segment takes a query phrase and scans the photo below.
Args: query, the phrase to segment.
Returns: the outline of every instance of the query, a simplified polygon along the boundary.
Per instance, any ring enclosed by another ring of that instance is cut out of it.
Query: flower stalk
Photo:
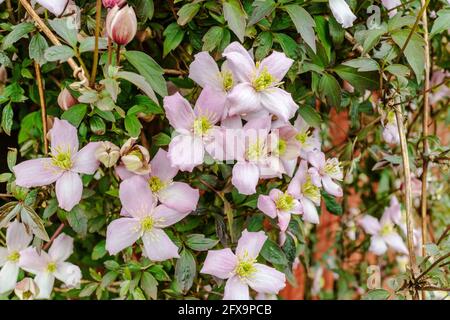
[[[95,35],[94,52],[93,63],[90,82],[90,86],[93,87],[96,78],[98,65],[99,55],[99,42],[100,28],[101,20],[102,2],[101,0],[97,0],[96,3],[96,18]]]
[[[34,64],[39,95],[40,100],[40,104],[42,123],[43,138],[44,144],[44,154],[46,155],[48,153],[48,149],[47,130],[48,132],[47,123],[47,115],[45,97],[44,87],[41,74],[40,66],[38,62],[34,61]]]

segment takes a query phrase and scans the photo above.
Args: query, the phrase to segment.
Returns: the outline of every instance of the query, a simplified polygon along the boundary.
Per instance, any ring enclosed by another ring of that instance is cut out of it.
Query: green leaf
[[[417,82],[420,83],[423,77],[425,61],[424,47],[425,43],[422,37],[417,33],[413,33],[405,49],[404,50],[404,54],[408,62],[415,74]],[[402,49],[410,32],[410,30],[400,30],[392,34],[392,38],[397,45]]]
[[[366,90],[374,90],[378,88],[379,84],[378,80],[379,76],[378,72],[359,72],[354,68],[343,65],[338,65],[340,66],[335,67],[334,71],[344,80],[348,81],[355,89],[362,93]]]
[[[11,103],[8,103],[3,109],[2,113],[1,126],[4,131],[7,135],[11,135],[11,131],[13,123],[13,119],[14,113],[12,108]]]
[[[16,42],[26,35],[31,32],[35,29],[34,24],[29,22],[24,22],[14,26],[13,30],[5,37],[4,36],[2,46],[2,50],[6,50],[7,49]]]
[[[333,16],[330,16],[328,21],[329,23],[329,29],[330,35],[335,45],[339,45],[344,41],[345,35],[345,30],[336,20]]]
[[[374,48],[378,43],[380,40],[382,35],[387,32],[385,24],[381,26],[383,27],[378,29],[373,29],[365,31],[364,32],[364,39],[362,43],[363,47],[363,50],[362,55],[364,55]]]
[[[335,215],[341,216],[343,213],[343,209],[342,207],[336,200],[333,196],[324,191],[321,192],[321,193],[325,203],[327,210],[331,213]]]
[[[358,72],[375,71],[379,70],[380,68],[378,64],[374,59],[369,58],[361,57],[363,58],[358,58],[346,61],[341,64],[352,67],[358,70]]]
[[[157,298],[157,289],[158,283],[151,273],[147,272],[143,272],[141,278],[140,286],[144,291],[148,298],[151,299],[156,300]]]
[[[58,61],[64,62],[71,58],[75,55],[75,53],[73,49],[67,46],[63,45],[58,45],[50,47],[45,51],[45,52],[44,56],[46,60],[51,62]]]
[[[266,31],[259,33],[258,37],[255,39],[254,46],[257,46],[257,49],[255,51],[255,56],[257,60],[257,61],[261,61],[262,59],[268,55],[273,45],[273,38],[271,33],[267,31]]]
[[[132,83],[141,90],[156,103],[158,103],[158,100],[152,88],[146,78],[140,75],[133,72],[124,71],[120,71],[116,73],[117,77],[128,81]]]
[[[282,33],[274,33],[273,35],[275,39],[275,40],[281,47],[284,53],[289,57],[293,59],[294,59],[298,56],[297,52],[298,44],[296,43],[294,39],[287,35]]]
[[[46,206],[43,214],[43,218],[46,219],[50,218],[52,215],[56,213],[58,208],[58,204],[56,199],[49,199],[51,200],[47,201],[47,206]]]
[[[141,289],[139,288],[135,288],[132,293],[133,299],[136,300],[146,300],[145,296]]]
[[[39,216],[34,210],[33,208],[27,205],[23,204],[21,209],[20,211],[20,215],[22,222],[23,223],[39,238],[45,241],[49,241],[50,239],[46,231],[42,220]]]
[[[316,51],[316,40],[314,31],[315,23],[314,19],[311,16],[304,8],[296,4],[288,5],[283,8],[288,12],[288,13],[294,24],[297,30],[303,39],[315,53]]]
[[[329,60],[331,59],[331,49],[332,43],[328,28],[328,23],[326,19],[322,16],[315,16],[314,19],[316,26],[316,30],[317,36],[323,47]]]
[[[219,241],[220,240],[208,239],[210,238],[205,238],[205,235],[201,234],[192,234],[187,236],[186,245],[190,248],[196,251],[206,251],[213,248]]]
[[[175,280],[182,292],[185,293],[192,287],[193,283],[196,273],[196,263],[194,258],[191,252],[184,248],[180,254],[180,257],[177,261],[175,268]]]
[[[446,30],[450,29],[450,8],[447,7],[440,10],[437,13],[438,16],[434,22],[430,33],[430,38]]]
[[[101,135],[105,134],[106,130],[106,125],[102,118],[101,118],[98,116],[93,116],[90,120],[90,128],[93,133],[97,135]]]
[[[84,118],[87,112],[87,105],[85,104],[78,104],[73,106],[66,111],[61,115],[61,119],[66,120],[72,124],[73,126],[77,127],[80,125]]]
[[[72,229],[83,237],[86,235],[87,231],[87,224],[88,220],[86,215],[84,211],[78,206],[75,206],[71,211],[66,213],[67,220]]]
[[[337,80],[333,76],[328,74],[324,74],[320,80],[319,85],[319,91],[322,99],[326,98],[327,105],[331,107],[339,107],[341,103],[341,89],[339,84]]]
[[[92,260],[97,260],[103,258],[106,254],[107,252],[105,248],[106,243],[105,240],[101,240],[101,241],[97,243],[95,247],[93,249],[91,256]]]
[[[383,289],[375,289],[369,291],[362,296],[362,300],[386,300],[389,298],[390,294],[389,292]]]
[[[97,289],[98,285],[97,283],[89,283],[83,288],[79,294],[79,297],[84,298],[82,297],[87,297],[91,296],[93,292]]]
[[[146,96],[142,95],[136,95],[134,99],[134,103],[137,105],[146,107],[146,113],[157,114],[164,114],[164,112],[162,108],[157,104]]]
[[[95,37],[90,36],[92,37],[87,37],[83,39],[80,43],[79,50],[80,53],[89,52],[91,52],[95,50]],[[107,42],[108,42],[107,38],[99,38],[98,40],[98,44],[99,50],[103,50],[107,49]]]
[[[218,47],[221,41],[222,41],[223,33],[223,28],[222,28],[218,26],[212,26],[208,31],[202,38],[203,42],[202,51],[211,51]]]
[[[399,64],[392,64],[385,68],[385,70],[393,74],[394,75],[402,77],[406,77],[410,73],[410,69],[407,67],[403,65]]]
[[[249,19],[248,26],[251,26],[257,23],[264,18],[270,15],[275,8],[276,7],[276,3],[272,0],[256,0],[255,2],[254,0],[252,6],[254,7],[251,15]]]
[[[185,31],[175,22],[166,27],[168,28],[164,30],[163,34],[165,38],[164,40],[163,47],[163,57],[164,57],[173,50],[179,46],[183,39],[185,34]]]
[[[137,114],[126,115],[124,122],[125,124],[125,128],[130,136],[133,137],[138,137],[141,131],[142,127],[142,125],[136,115]]]
[[[147,81],[151,86],[154,91],[163,97],[167,95],[167,89],[166,82],[163,76],[164,70],[159,66],[155,60],[143,52],[137,51],[127,51],[123,54],[130,63]]]
[[[246,25],[246,20],[247,16],[244,10],[240,1],[238,0],[225,0],[223,3],[223,12],[225,19],[227,22],[229,27],[235,34],[242,43],[244,40]]]
[[[56,18],[52,20],[48,20],[50,25],[57,34],[62,38],[74,49],[77,44],[77,33],[78,35],[77,27],[75,26],[72,18]]]
[[[278,265],[287,266],[288,262],[288,260],[285,254],[277,244],[271,240],[266,240],[266,241],[263,246],[261,252],[261,256],[262,254],[263,258],[272,263]]]
[[[179,9],[177,13],[178,17],[177,22],[179,25],[183,26],[192,20],[198,12],[201,7],[201,3],[197,3],[193,2],[195,3],[189,3],[184,5]]]
[[[306,105],[302,106],[298,109],[299,111],[300,116],[311,126],[315,127],[319,127],[322,122],[322,119],[320,115],[315,109],[310,106]]]
[[[162,132],[159,133],[153,136],[153,143],[158,147],[165,146],[169,145],[169,144],[171,140],[170,136]]]
[[[30,58],[35,60],[41,66],[47,62],[45,58],[45,51],[47,50],[48,46],[47,42],[43,36],[39,33],[36,33],[32,38],[29,45],[29,54]]]

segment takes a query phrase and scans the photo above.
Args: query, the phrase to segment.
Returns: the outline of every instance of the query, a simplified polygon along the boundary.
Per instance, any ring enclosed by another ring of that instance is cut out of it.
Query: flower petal
[[[152,193],[148,185],[147,180],[140,176],[134,176],[121,182],[119,189],[119,195],[122,205],[128,214],[136,218],[141,218],[147,216],[152,210],[156,204]]]
[[[263,231],[255,232],[250,232],[245,229],[242,233],[241,237],[238,241],[238,244],[236,250],[236,254],[238,258],[248,254],[248,257],[252,259],[256,259],[264,244],[267,239],[267,237]]]
[[[57,261],[61,262],[67,260],[73,252],[73,238],[63,233],[62,233],[54,240],[48,252],[53,261]]]
[[[29,234],[24,225],[16,220],[15,220],[9,224],[6,234],[6,243],[9,251],[16,251],[20,252],[20,251],[25,249],[30,243],[33,238],[32,234]]]
[[[369,252],[370,251],[377,255],[381,255],[385,253],[387,249],[387,246],[385,242],[382,237],[378,236],[372,236],[371,239],[371,243],[369,248]]]
[[[50,261],[50,257],[47,253],[42,250],[40,255],[33,246],[26,249],[20,252],[19,266],[26,271],[35,274],[37,274],[44,271]]]
[[[216,62],[210,55],[208,52],[200,52],[194,56],[194,61],[190,64],[189,69],[189,78],[190,78],[202,87],[211,86],[217,90],[223,90],[223,80]]]
[[[52,158],[40,158],[38,159],[28,160],[21,163],[13,167],[13,171],[16,177],[16,185],[23,187],[35,187],[48,185],[54,182],[62,175],[63,171],[59,168],[52,165]]]
[[[294,116],[298,108],[298,107],[292,98],[291,94],[284,90],[277,87],[273,87],[260,92],[260,101],[262,106],[271,113],[275,115],[282,120],[286,122]]]
[[[73,159],[73,166],[72,170],[76,172],[90,175],[95,173],[98,168],[100,164],[95,155],[96,150],[99,148],[100,144],[99,142],[90,142],[78,152],[76,154]]]
[[[168,156],[168,152],[161,148],[160,148],[156,154],[153,158],[150,163],[151,171],[151,176],[155,176],[161,179],[163,182],[172,180],[176,175],[178,173],[178,169],[176,167],[172,167],[169,160]]]
[[[38,299],[50,299],[51,294],[53,289],[54,283],[55,278],[54,275],[48,272],[39,272],[34,279],[34,280],[37,285],[39,289],[39,294],[35,297]]]
[[[237,42],[233,42],[224,49],[223,56],[227,58],[227,68],[233,72],[233,74],[239,82],[250,82],[253,75],[255,71],[255,64],[252,57],[248,52],[241,44]]]
[[[314,152],[309,152],[307,156],[307,159],[310,164],[317,169],[322,169],[325,165],[326,161],[325,160],[325,155],[323,152],[317,151],[312,151]]]
[[[240,193],[246,195],[250,195],[256,193],[256,186],[258,182],[259,178],[259,171],[258,167],[254,164],[247,162],[237,162],[234,166],[232,172],[232,183],[237,189]]]
[[[7,261],[1,269],[0,272],[0,294],[6,293],[13,290],[14,289],[17,282],[17,278],[19,273],[19,268],[16,262]]]
[[[106,243],[106,250],[112,255],[116,254],[122,250],[132,245],[139,239],[141,230],[140,221],[135,218],[120,218],[113,221],[109,224],[107,228]]]
[[[273,51],[273,53],[267,57],[262,60],[260,64],[259,70],[264,70],[266,67],[270,75],[274,76],[278,82],[282,80],[292,65],[294,61],[286,56],[285,54],[281,52]]]
[[[333,181],[330,176],[326,175],[324,176],[322,176],[322,184],[326,192],[337,197],[342,197],[343,195],[343,191],[340,185]]]
[[[390,234],[383,236],[384,241],[386,242],[388,246],[392,248],[399,253],[408,254],[408,250],[401,236],[396,233],[390,233]]]
[[[366,233],[370,234],[371,235],[376,235],[380,232],[381,227],[379,222],[375,217],[367,215],[364,215],[359,221],[359,223]]]
[[[59,1],[51,0],[36,0],[36,2],[54,14],[54,15],[59,16],[63,13],[66,7],[69,0],[57,0]]]
[[[199,190],[191,187],[186,183],[180,182],[173,182],[166,188],[162,190],[158,193],[158,197],[161,203],[173,209],[183,213],[188,213],[193,211],[196,209],[199,198]]]
[[[2,247],[0,247],[0,266],[3,266],[8,260],[9,253],[7,249],[8,248]]]
[[[145,253],[148,258],[153,261],[162,261],[173,258],[179,258],[178,248],[167,235],[162,229],[154,228],[149,232],[147,232],[142,236],[143,244],[144,242]]]
[[[276,294],[282,289],[286,286],[286,279],[285,274],[275,269],[259,263],[255,263],[254,266],[256,269],[255,273],[252,276],[248,278],[247,282],[250,287],[256,291],[261,293]]]
[[[301,198],[301,202],[303,210],[303,220],[314,224],[318,224],[320,221],[316,206],[315,205],[312,201],[305,197]]]
[[[61,152],[68,152],[72,155],[75,155],[78,150],[79,146],[78,136],[77,133],[77,129],[66,120],[60,120],[55,117],[54,123],[52,128],[49,132],[51,143],[51,151],[52,155],[56,155]]]
[[[274,219],[277,215],[277,210],[275,204],[271,198],[270,196],[264,195],[259,195],[257,205],[258,209],[268,216]]]
[[[178,168],[182,171],[187,171],[191,172],[197,166],[203,163],[204,155],[204,147],[201,139],[188,135],[181,134],[173,138],[171,142],[170,141],[168,156],[172,165]]]
[[[247,284],[240,280],[241,279],[237,276],[233,276],[227,280],[224,291],[224,296],[223,300],[250,300],[249,289]]]
[[[229,115],[232,116],[238,115],[242,115],[254,112],[261,108],[261,104],[260,95],[253,87],[250,83],[240,83],[234,87],[232,91],[228,95],[228,99],[230,106]]]
[[[225,104],[227,96],[225,92],[216,90],[209,86],[205,86],[197,99],[194,111],[197,117],[200,116],[204,116],[208,119],[211,124],[215,124],[221,119],[224,112]]]
[[[289,223],[291,219],[291,213],[282,211],[279,211],[278,214],[278,225],[281,231],[284,232],[286,231],[289,225]]]
[[[354,15],[349,6],[345,0],[329,0],[329,2],[330,8],[337,22],[341,24],[343,28],[347,28],[353,26],[353,22],[357,17]]]
[[[155,227],[160,228],[164,228],[172,225],[178,222],[187,216],[190,212],[191,211],[186,211],[182,212],[175,210],[165,205],[158,205],[154,210],[152,214],[152,216],[155,220]]]
[[[237,262],[237,258],[229,247],[224,249],[216,250],[209,250],[203,266],[200,272],[205,274],[209,274],[222,279],[228,279],[232,274],[236,266]]]
[[[58,202],[59,207],[67,211],[71,211],[73,207],[81,201],[83,188],[82,181],[78,173],[67,171],[56,181],[56,194]]]
[[[177,130],[183,129],[186,130],[190,130],[192,126],[195,116],[191,106],[189,102],[177,92],[173,95],[164,97],[164,108],[166,112],[166,115],[172,127],[173,127]]]
[[[57,269],[54,274],[55,277],[59,280],[63,282],[69,287],[75,287],[79,285],[82,277],[80,268],[77,266],[71,263],[66,262],[62,262],[57,265]]]

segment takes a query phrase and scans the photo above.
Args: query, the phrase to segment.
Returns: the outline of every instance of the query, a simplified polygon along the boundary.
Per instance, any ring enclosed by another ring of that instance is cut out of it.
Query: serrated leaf
[[[45,58],[45,52],[48,48],[48,44],[44,37],[39,33],[36,33],[32,38],[29,45],[29,54],[30,58],[35,60],[41,66],[47,62]]]
[[[178,17],[177,22],[179,25],[183,26],[192,20],[198,12],[201,7],[201,3],[197,3],[193,2],[195,3],[189,3],[184,5],[179,9],[177,13]]]
[[[6,36],[3,38],[2,43],[2,50],[6,50],[7,49],[16,42],[26,35],[31,32],[35,29],[34,24],[29,22],[24,22],[14,26],[13,30]]]
[[[180,254],[180,258],[177,261],[175,268],[175,280],[181,290],[185,293],[192,287],[193,283],[196,273],[196,263],[194,258],[191,252],[184,248]]]
[[[158,283],[151,273],[147,272],[143,272],[141,278],[140,286],[150,300],[151,299],[156,300],[157,298],[157,289]]]
[[[322,119],[319,113],[313,108],[311,106],[305,105],[306,106],[302,106],[298,109],[301,117],[311,126],[315,127],[319,127],[322,122]]]
[[[314,29],[315,25],[315,21],[311,16],[304,8],[299,5],[294,4],[292,5],[288,5],[284,7],[288,13],[297,30],[300,34],[303,39],[309,46],[315,54],[316,50],[316,42],[315,44],[316,39]]]
[[[72,124],[73,126],[77,127],[80,125],[84,118],[87,112],[87,105],[85,104],[78,104],[73,106],[66,111],[61,115],[61,119],[66,120]]]
[[[242,43],[244,40],[246,25],[246,20],[247,16],[244,10],[240,1],[238,0],[225,0],[223,3],[223,12],[225,19],[227,22],[229,27],[235,34]]]
[[[48,48],[45,52],[44,56],[46,60],[52,62],[59,61],[64,62],[71,58],[75,55],[75,53],[73,49],[67,46],[63,45],[56,45],[58,46],[53,46]]]
[[[362,93],[366,90],[374,90],[378,88],[379,84],[378,80],[379,78],[378,72],[359,72],[354,68],[343,65],[338,65],[340,66],[335,67],[334,71],[344,80],[348,81],[355,89]]]
[[[208,31],[203,37],[202,39],[203,43],[202,50],[205,51],[211,51],[218,47],[221,41],[222,41],[223,33],[223,28],[222,28],[218,26],[212,26]]]
[[[92,37],[88,37],[84,38],[80,43],[79,50],[80,53],[95,51],[95,37],[90,36]],[[98,40],[98,46],[99,50],[103,50],[107,49],[107,42],[108,42],[107,38],[100,37]]]
[[[404,50],[404,54],[408,62],[415,74],[418,84],[422,81],[423,77],[425,61],[425,57],[424,48],[425,43],[422,37],[417,33],[413,33],[405,49]],[[392,34],[392,38],[397,45],[402,49],[408,37],[410,30],[401,30]]]
[[[49,20],[49,23],[55,32],[62,38],[74,49],[77,43],[77,35],[78,33],[77,28],[72,18],[56,18],[52,20]]]
[[[251,26],[257,23],[264,18],[268,16],[272,13],[276,6],[276,3],[272,0],[256,0],[255,2],[254,0],[252,6],[254,7],[251,15],[248,22],[248,26]]]
[[[337,80],[332,76],[328,74],[324,74],[320,80],[319,85],[319,91],[322,99],[326,99],[327,104],[331,107],[339,107],[341,103],[341,89],[339,84]]]
[[[358,58],[346,61],[341,64],[352,67],[358,70],[358,72],[376,71],[380,69],[378,63],[374,60],[370,58],[366,58],[362,57],[364,58]]]
[[[84,211],[78,206],[75,206],[71,211],[66,213],[67,220],[70,226],[75,232],[79,234],[83,237],[86,235],[87,231],[87,225],[88,219]]]

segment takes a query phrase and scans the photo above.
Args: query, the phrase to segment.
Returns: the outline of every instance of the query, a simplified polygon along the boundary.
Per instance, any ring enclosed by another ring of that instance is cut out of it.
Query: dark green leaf
[[[78,104],[73,106],[66,111],[61,115],[61,119],[68,120],[66,121],[70,122],[73,126],[78,127],[83,120],[86,114],[87,110],[87,105],[85,104]]]
[[[196,263],[194,258],[191,252],[187,249],[183,249],[180,255],[180,257],[177,261],[175,268],[175,280],[182,291],[185,293],[192,287],[193,283],[196,273]]]

